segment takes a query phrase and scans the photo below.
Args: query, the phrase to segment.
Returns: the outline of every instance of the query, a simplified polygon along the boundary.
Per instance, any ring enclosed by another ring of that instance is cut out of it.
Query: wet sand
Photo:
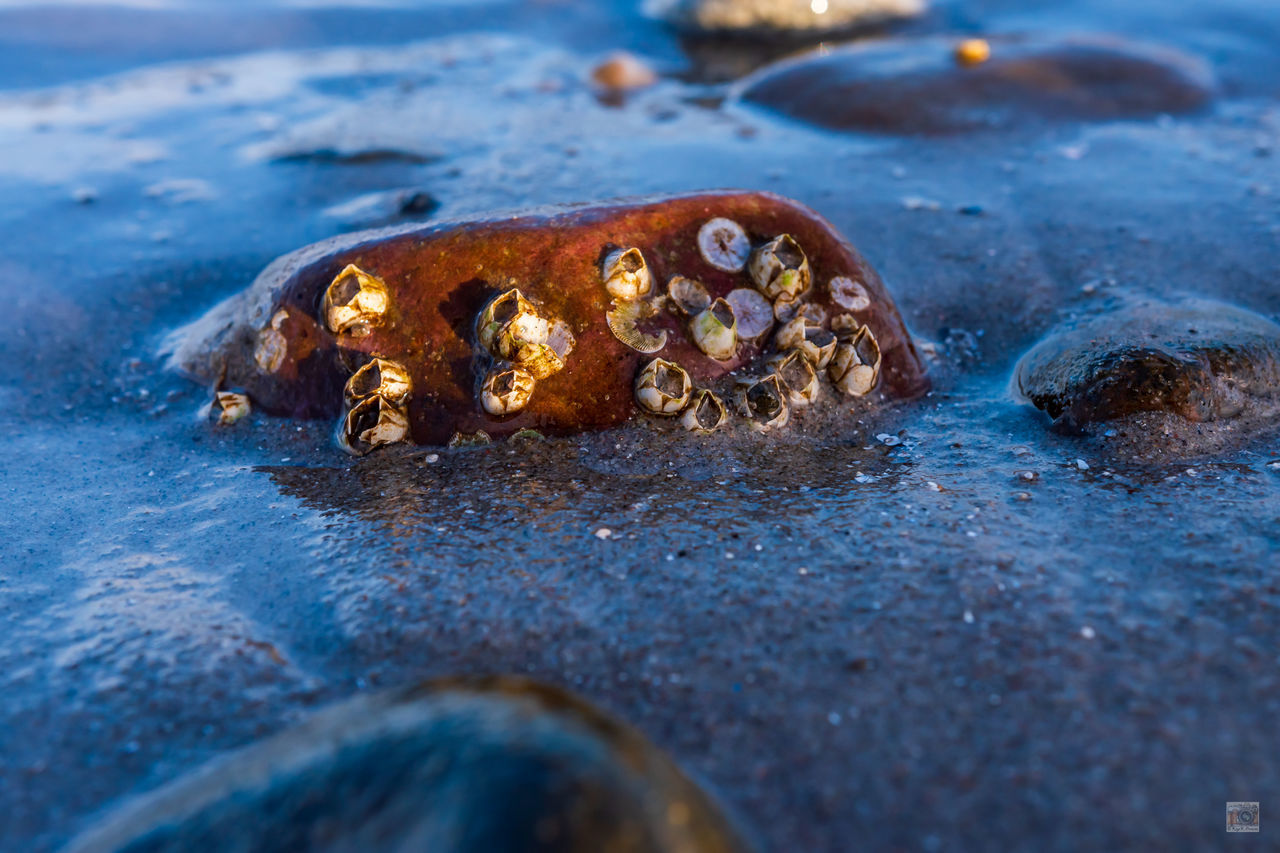
[[[1110,310],[1130,295],[1188,293],[1280,318],[1278,12],[1263,3],[1083,3],[948,3],[905,31],[1104,32],[1163,43],[1209,62],[1220,87],[1209,112],[1191,117],[1053,124],[930,140],[822,131],[729,101],[726,89],[686,79],[679,39],[621,2],[411,10],[266,10],[288,39],[206,6],[120,12],[113,20],[202,37],[62,42],[64,11],[0,8],[0,31],[29,46],[0,65],[0,226],[5,254],[0,283],[13,323],[3,339],[7,509],[0,521],[0,802],[0,849],[51,851],[114,804],[294,723],[331,701],[440,674],[514,672],[569,687],[636,726],[745,820],[769,849],[1203,849],[1220,845],[1226,800],[1275,801],[1280,701],[1280,457],[1267,434],[1225,452],[1137,461],[1098,438],[1060,436],[1008,386],[1018,357],[1066,319]],[[277,255],[354,228],[384,224],[385,208],[352,201],[420,187],[441,203],[427,218],[717,186],[781,191],[827,217],[878,269],[932,360],[931,396],[786,437],[728,442],[632,430],[463,450],[398,449],[353,461],[332,445],[332,425],[254,415],[225,430],[197,418],[207,390],[162,371],[163,336],[244,287]],[[616,107],[599,102],[588,81],[593,63],[618,46],[641,53],[668,77]],[[509,12],[504,33],[479,32]]]

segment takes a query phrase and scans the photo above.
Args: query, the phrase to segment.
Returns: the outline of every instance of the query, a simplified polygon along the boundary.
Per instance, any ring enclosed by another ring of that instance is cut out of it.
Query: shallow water
[[[820,132],[729,101],[686,60],[679,39],[623,2],[493,3],[195,4],[0,6],[0,293],[10,306],[0,420],[10,438],[0,570],[0,802],[0,849],[51,850],[113,803],[283,727],[330,700],[438,674],[513,671],[569,686],[635,724],[703,781],[772,848],[1030,849],[1202,848],[1219,843],[1226,799],[1263,800],[1279,790],[1280,470],[1273,436],[1207,458],[1115,459],[1106,441],[1050,433],[1043,415],[1012,399],[1007,380],[1019,355],[1064,318],[1106,310],[1130,294],[1192,293],[1280,317],[1279,8],[1267,2],[948,2],[905,32],[1106,32],[1164,43],[1207,60],[1220,81],[1212,111],[1188,118],[1054,125],[928,140]],[[197,418],[206,391],[160,369],[163,335],[243,287],[276,255],[350,229],[403,221],[388,194],[420,188],[440,203],[433,220],[526,206],[720,186],[777,190],[827,216],[881,270],[913,332],[932,345],[935,392],[815,436],[737,443],[631,431],[466,450],[399,449],[354,462],[331,445],[331,425],[254,416],[224,430]],[[668,77],[616,107],[601,102],[586,82],[594,61],[619,46],[639,52]],[[738,49],[733,61],[754,66],[758,51]]]

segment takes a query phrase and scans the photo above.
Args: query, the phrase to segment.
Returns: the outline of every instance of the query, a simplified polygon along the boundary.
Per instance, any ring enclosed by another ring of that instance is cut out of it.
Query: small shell
[[[752,278],[757,288],[769,299],[780,299],[793,300],[808,289],[810,281],[810,267],[804,252],[790,235],[782,234],[756,249],[751,256],[749,265]]]
[[[863,311],[870,307],[871,299],[865,285],[860,282],[845,276],[835,276],[829,283],[829,289],[832,300],[835,304],[848,311]]]
[[[738,337],[744,340],[756,340],[771,330],[774,324],[773,306],[756,290],[748,288],[738,288],[728,293],[725,298],[732,307],[738,322]]]
[[[215,395],[215,402],[218,413],[218,425],[223,426],[232,425],[250,413],[251,409],[249,398],[244,393],[219,391]]]
[[[681,417],[681,423],[687,429],[695,433],[706,434],[713,432],[727,421],[728,413],[722,400],[714,393],[707,389],[699,389],[694,393],[688,406]]]
[[[812,323],[806,315],[800,314],[780,328],[775,338],[775,348],[780,352],[791,350],[797,350],[817,368],[821,369],[827,366],[835,351],[837,340],[834,334]]]
[[[745,232],[739,224],[727,218],[719,217],[707,221],[699,230],[697,237],[698,246],[703,259],[714,268],[728,272],[739,272],[745,267],[751,252],[751,243]]]
[[[790,401],[797,406],[809,405],[819,399],[821,386],[815,366],[802,351],[797,349],[771,359],[768,364],[773,373],[777,375],[788,392]]]
[[[713,359],[724,361],[732,358],[736,352],[737,338],[737,322],[731,305],[725,299],[718,299],[691,320],[691,336],[696,346]]]
[[[452,449],[483,446],[491,444],[492,440],[489,434],[483,430],[479,430],[474,433],[469,433],[455,432],[448,441],[447,446]]]
[[[878,344],[871,330],[864,325],[851,340],[844,341],[839,344],[828,368],[828,375],[839,390],[850,396],[864,396],[874,388],[878,379],[881,362],[881,355]]]
[[[602,277],[606,288],[614,299],[625,302],[640,299],[647,295],[652,289],[652,277],[641,251],[637,248],[617,249],[605,258],[602,268]]]
[[[568,324],[558,319],[553,319],[550,324],[547,343],[562,361],[566,361],[576,345],[576,341]]]
[[[549,323],[539,315],[536,309],[518,289],[511,289],[499,295],[489,302],[481,312],[477,322],[477,339],[482,347],[490,351],[495,357],[511,359],[523,344],[546,344],[549,336]]]
[[[408,434],[408,418],[404,411],[379,395],[374,395],[364,399],[349,411],[341,423],[339,442],[349,453],[362,454],[380,446],[404,440]]]
[[[255,361],[261,370],[268,373],[275,373],[282,365],[287,355],[288,347],[288,342],[281,329],[282,325],[289,318],[287,309],[281,309],[273,315],[270,325],[260,330],[256,344],[254,354]]]
[[[522,367],[507,365],[492,368],[485,378],[481,393],[481,405],[487,413],[494,416],[503,416],[513,414],[523,409],[529,402],[535,389],[536,383],[533,375]]]
[[[389,306],[389,294],[385,284],[379,279],[351,264],[340,272],[326,290],[322,308],[327,328],[335,334],[341,334],[349,331],[353,336],[361,337],[367,335],[371,327],[380,324]]]
[[[405,368],[400,364],[386,360],[375,358],[354,373],[345,386],[344,395],[349,405],[354,405],[370,395],[379,394],[395,405],[402,407],[412,390],[412,382]]]
[[[679,413],[689,401],[692,389],[691,379],[686,371],[678,365],[661,358],[655,358],[642,369],[635,382],[635,395],[638,405],[644,410],[654,414],[669,416]]]
[[[852,340],[856,335],[858,331],[862,328],[862,324],[853,315],[847,314],[840,314],[832,318],[831,323],[831,329],[838,339],[842,341],[847,340]]]
[[[706,288],[701,282],[678,275],[672,277],[668,283],[668,294],[675,305],[685,314],[692,316],[696,315],[707,308],[711,303],[711,298]]]
[[[651,315],[652,309],[646,302],[622,302],[606,313],[607,325],[613,335],[619,340],[632,349],[645,354],[653,354],[663,349],[667,342],[667,334],[664,330],[656,336],[642,332],[637,325],[639,321]]]
[[[739,382],[735,389],[740,413],[745,417],[752,428],[759,431],[766,431],[784,426],[789,421],[789,409],[787,401],[787,395],[777,374],[771,374],[761,379],[746,379]]]

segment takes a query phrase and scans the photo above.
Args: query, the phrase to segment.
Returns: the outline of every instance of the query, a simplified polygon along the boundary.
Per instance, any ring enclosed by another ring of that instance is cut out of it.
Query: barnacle
[[[536,384],[534,376],[522,367],[510,365],[504,365],[493,368],[486,376],[481,390],[481,402],[485,411],[491,415],[502,416],[516,413],[525,407],[532,397]]]
[[[711,303],[711,297],[706,288],[701,282],[678,275],[672,277],[668,283],[668,294],[673,304],[686,315],[695,316],[708,307]]]
[[[793,300],[808,289],[810,280],[810,267],[804,252],[789,234],[781,234],[759,247],[752,253],[749,264],[750,272],[755,285],[767,298]]]
[[[274,313],[269,325],[259,331],[254,351],[254,358],[260,369],[268,373],[275,373],[283,363],[288,351],[288,342],[280,328],[288,317],[288,309],[282,309]]]
[[[236,392],[218,391],[215,395],[215,402],[219,412],[218,417],[218,424],[222,426],[228,426],[235,423],[250,413],[251,408],[249,399],[245,394]]]
[[[549,344],[523,344],[513,355],[511,360],[527,371],[536,379],[544,379],[558,372],[564,368],[565,362]]]
[[[864,284],[846,276],[836,276],[831,279],[828,285],[832,300],[841,307],[850,311],[862,311],[869,307],[871,303],[870,296]]]
[[[690,431],[703,434],[711,433],[724,424],[729,417],[724,403],[715,393],[708,389],[700,389],[693,393],[691,400],[681,417],[681,424]]]
[[[480,344],[498,358],[512,359],[521,346],[531,344],[547,344],[550,327],[548,321],[540,316],[535,308],[518,289],[511,289],[499,295],[489,302],[482,311],[477,322],[477,338]]]
[[[389,294],[385,284],[378,278],[365,272],[353,264],[349,264],[334,279],[326,290],[323,302],[323,313],[327,328],[336,335],[348,332],[357,337],[367,335],[371,327],[380,324],[389,306]]]
[[[813,323],[807,314],[800,313],[778,330],[775,340],[775,348],[780,352],[791,350],[797,350],[817,368],[822,369],[829,363],[836,349],[837,339],[833,333]]]
[[[617,249],[607,255],[602,265],[602,276],[606,289],[615,300],[630,301],[642,298],[648,294],[652,287],[652,277],[642,254],[638,248]]]
[[[737,288],[728,293],[724,298],[732,307],[738,323],[738,337],[745,340],[756,340],[768,332],[774,325],[773,307],[757,290],[749,288]]]
[[[339,436],[339,444],[350,453],[362,454],[380,446],[404,440],[408,434],[408,416],[403,410],[382,396],[376,394],[366,398],[353,407],[342,421]]]
[[[873,389],[877,381],[881,364],[881,354],[877,340],[869,328],[862,325],[851,339],[841,340],[828,367],[828,375],[839,390],[851,396],[864,396]]]
[[[609,329],[617,339],[632,349],[645,354],[653,354],[664,348],[667,342],[667,334],[665,330],[655,336],[641,331],[637,325],[640,321],[649,317],[654,313],[652,308],[647,302],[636,301],[630,302],[615,303],[613,309],[606,313],[606,321]]]
[[[737,339],[737,322],[731,305],[722,298],[716,300],[691,320],[691,335],[695,345],[710,357],[719,360],[727,360],[733,357],[736,351]]]
[[[777,374],[772,374],[760,379],[749,378],[739,381],[735,389],[740,413],[747,419],[750,426],[759,431],[766,431],[785,426],[789,419],[789,408],[787,402],[787,395]]]
[[[783,355],[776,356],[767,363],[772,372],[778,376],[788,393],[791,403],[802,406],[812,403],[820,396],[820,383],[814,363],[800,350],[794,349]]]
[[[674,415],[680,412],[688,402],[692,391],[692,382],[687,372],[679,365],[661,358],[655,358],[642,369],[635,382],[635,397],[638,404],[648,412],[660,415]]]
[[[349,405],[353,405],[359,401],[373,394],[379,394],[395,405],[403,405],[412,390],[412,382],[404,367],[398,363],[378,358],[374,358],[354,373],[345,385],[344,394]]]
[[[700,253],[706,262],[717,269],[729,272],[739,272],[744,268],[750,255],[751,249],[750,241],[742,227],[738,223],[724,217],[716,217],[704,223],[699,230],[697,240]]]

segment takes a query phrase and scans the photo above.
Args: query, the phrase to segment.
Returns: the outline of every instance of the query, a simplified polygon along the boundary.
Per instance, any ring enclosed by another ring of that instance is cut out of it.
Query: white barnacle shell
[[[736,352],[737,340],[737,321],[731,305],[725,299],[719,298],[691,320],[691,336],[696,346],[713,359],[724,361],[732,358]]]
[[[635,397],[639,406],[652,414],[669,416],[679,413],[689,401],[692,390],[692,382],[687,372],[679,365],[661,358],[654,358],[640,372],[635,383]]]
[[[853,339],[862,327],[861,322],[857,318],[850,314],[839,314],[832,318],[830,326],[832,331],[840,341]]]
[[[724,297],[732,307],[738,323],[738,337],[744,340],[756,340],[771,330],[774,324],[773,307],[757,290],[750,288],[738,288],[731,291]]]
[[[606,289],[614,299],[625,302],[640,299],[646,296],[652,289],[652,277],[641,251],[635,247],[615,250],[607,255],[602,265],[602,276]]]
[[[545,345],[549,339],[550,324],[518,289],[513,288],[499,295],[489,302],[481,312],[477,322],[477,341],[497,358],[513,359],[517,351],[524,345]]]
[[[347,382],[343,393],[349,405],[353,405],[373,394],[379,394],[395,405],[402,406],[410,395],[412,388],[412,382],[405,367],[395,362],[378,358],[374,358],[356,371]]]
[[[326,326],[334,335],[349,332],[355,336],[368,335],[371,326],[379,325],[388,309],[390,300],[386,285],[378,278],[360,269],[355,264],[349,264],[334,279],[325,292],[322,309]]]
[[[777,373],[760,378],[747,378],[738,382],[735,389],[739,411],[753,429],[764,432],[785,426],[789,419],[789,409],[787,401],[787,394]]]
[[[806,314],[801,313],[781,327],[775,337],[775,347],[780,353],[796,349],[818,369],[826,367],[835,352],[837,340],[833,333],[813,323]]]
[[[848,311],[862,311],[870,307],[871,299],[866,286],[861,282],[846,276],[836,276],[829,281],[829,289],[832,301],[837,305]]]
[[[696,315],[707,308],[711,303],[711,297],[705,286],[700,282],[677,274],[668,281],[668,294],[672,302],[683,313],[690,316]]]
[[[714,268],[728,272],[739,272],[744,268],[751,253],[751,243],[742,227],[734,221],[723,217],[716,217],[704,223],[699,230],[697,237],[698,248],[704,260]]]
[[[375,394],[364,399],[351,409],[340,423],[339,442],[346,451],[357,454],[363,454],[377,447],[402,441],[407,437],[409,429],[408,416],[402,409],[380,395]]]
[[[795,405],[802,406],[815,402],[820,395],[821,387],[816,367],[800,349],[793,349],[784,355],[776,356],[767,363],[771,371],[778,376],[788,393],[790,401]]]
[[[706,434],[713,432],[727,422],[728,414],[724,403],[715,393],[708,389],[699,389],[693,393],[689,404],[681,417],[681,424],[687,429],[695,433]]]
[[[810,267],[805,253],[790,235],[781,234],[759,247],[752,253],[749,264],[750,273],[757,288],[769,299],[792,301],[808,289],[810,281]]]
[[[283,363],[288,353],[288,342],[281,328],[288,317],[288,309],[279,309],[272,317],[269,325],[259,331],[254,352],[255,361],[261,370],[268,373],[275,373]]]
[[[878,379],[881,363],[881,355],[877,340],[869,328],[863,325],[852,338],[840,342],[828,367],[828,374],[833,383],[842,392],[851,396],[864,396],[874,388]]]
[[[531,400],[536,384],[534,376],[527,370],[520,366],[512,365],[497,365],[486,374],[481,391],[481,405],[487,413],[494,416],[503,416],[513,414],[523,409]]]
[[[653,313],[652,307],[645,301],[615,303],[613,309],[605,313],[608,327],[613,335],[631,349],[646,354],[653,354],[664,348],[667,342],[667,334],[665,330],[656,335],[647,334],[638,328],[638,323]]]
[[[571,329],[565,322],[557,318],[550,322],[547,344],[562,361],[566,361],[576,345],[576,341]]]
[[[249,398],[244,393],[224,391],[216,391],[214,401],[218,415],[217,425],[224,426],[232,425],[250,413],[251,409]]]

